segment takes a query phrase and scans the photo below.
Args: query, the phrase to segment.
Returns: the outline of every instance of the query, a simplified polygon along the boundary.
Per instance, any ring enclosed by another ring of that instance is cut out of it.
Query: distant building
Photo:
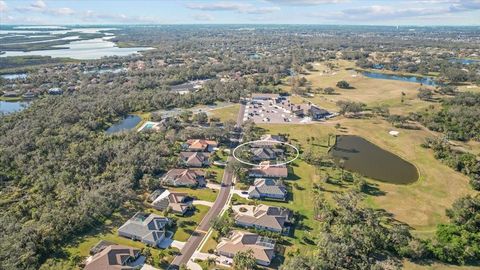
[[[53,95],[59,95],[63,94],[63,90],[60,88],[52,88],[48,89],[48,94]]]
[[[86,264],[84,268],[86,270],[117,270],[138,269],[135,262],[141,257],[140,250],[127,246],[113,244],[106,246],[97,253],[91,257],[87,259]]]
[[[283,157],[283,150],[269,147],[255,147],[257,148],[252,148],[250,149],[252,154],[252,160],[255,161],[275,160],[275,159]]]
[[[201,186],[205,186],[206,182],[205,181],[205,175],[203,171],[198,169],[171,169],[165,174],[161,180],[163,184],[173,186],[184,186],[188,187]]]
[[[311,105],[308,112],[309,112],[309,114],[312,118],[314,120],[320,120],[326,118],[331,115],[331,113],[325,110],[313,105]]]
[[[271,264],[271,262],[275,255],[275,241],[269,238],[260,236],[260,235],[254,233],[241,231],[233,231],[229,238],[223,238],[216,248],[216,251],[219,255],[224,256],[229,258],[233,258],[238,252],[242,252],[252,250],[254,256],[257,264],[267,266]]]
[[[170,219],[153,214],[149,214],[140,212],[137,212],[136,214],[121,226],[118,230],[118,235],[134,240],[140,241],[150,246],[157,247],[160,242],[165,238],[166,226],[171,223]]]
[[[248,193],[249,198],[261,199],[268,198],[281,200],[285,200],[287,196],[287,190],[285,186],[281,180],[260,178],[254,179],[254,184],[249,188]]]
[[[289,224],[291,221],[292,213],[289,209],[278,207],[263,205],[254,206],[250,205],[237,205],[232,207],[235,214],[234,220],[237,225],[245,227],[250,227],[262,230],[265,230],[282,233],[288,231]]]

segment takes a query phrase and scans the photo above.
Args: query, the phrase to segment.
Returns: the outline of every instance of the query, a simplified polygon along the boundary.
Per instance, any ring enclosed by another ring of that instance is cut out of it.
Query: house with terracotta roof
[[[288,176],[288,170],[286,166],[284,165],[271,165],[268,161],[266,162],[261,162],[259,166],[252,167],[249,171],[249,177],[260,178],[287,178]]]
[[[188,152],[189,151],[206,152],[213,152],[214,150],[218,145],[216,141],[200,139],[188,139],[186,143]]]
[[[84,268],[86,270],[115,270],[138,269],[139,264],[140,266],[144,262],[136,262],[141,259],[140,250],[127,246],[113,244],[104,247],[97,253],[87,259],[86,264]]]
[[[244,227],[250,227],[262,230],[266,230],[281,233],[288,232],[289,226],[292,220],[292,212],[287,208],[263,205],[253,206],[255,205],[236,205],[232,207],[235,214],[234,219],[236,225]]]
[[[210,153],[208,152],[201,152],[191,151],[189,152],[180,152],[179,157],[180,161],[186,166],[191,167],[200,167],[207,166],[209,165],[209,161]]]
[[[204,170],[196,169],[191,169],[171,169],[163,176],[161,180],[162,184],[169,186],[174,186],[178,187],[182,186],[187,187],[191,187],[198,186],[202,187],[206,185],[205,176]]]
[[[193,208],[192,200],[186,193],[172,192],[168,190],[164,190],[153,200],[152,205],[157,210],[163,211],[168,208],[174,213],[182,215],[186,213],[188,210]]]
[[[166,227],[171,224],[171,220],[165,217],[162,217],[155,214],[150,214],[138,212],[118,229],[118,235],[134,240],[140,241],[150,246],[156,247],[162,242],[165,237]]]
[[[254,258],[256,259],[256,263],[263,266],[267,266],[271,264],[271,262],[275,255],[275,240],[265,237],[259,235],[254,233],[242,231],[233,231],[228,238],[223,238],[217,246],[216,249],[217,254],[223,256],[230,258],[234,257],[236,253],[245,251],[252,250]]]

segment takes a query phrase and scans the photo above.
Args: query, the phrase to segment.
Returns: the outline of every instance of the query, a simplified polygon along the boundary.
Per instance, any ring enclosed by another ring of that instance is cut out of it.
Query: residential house
[[[48,94],[53,95],[59,95],[63,94],[63,90],[61,88],[55,87],[57,88],[52,88],[48,89]]]
[[[118,230],[118,235],[135,240],[140,241],[150,246],[157,247],[160,242],[165,238],[166,226],[171,223],[170,219],[153,214],[149,214],[140,212],[137,212],[134,216],[125,222]]]
[[[142,263],[136,263],[141,257],[140,250],[127,246],[112,244],[104,247],[97,253],[87,259],[86,264],[84,268],[86,270],[116,270],[137,269],[137,266]]]
[[[280,207],[271,206],[263,205],[254,206],[250,205],[237,205],[232,207],[235,214],[234,220],[237,225],[245,227],[251,227],[262,230],[265,230],[282,233],[288,231],[288,226],[291,221],[292,216],[292,212],[288,209]]]
[[[163,184],[171,186],[184,186],[188,187],[201,186],[206,186],[205,178],[205,174],[202,170],[196,169],[171,169],[164,175],[161,181]]]
[[[281,200],[285,200],[287,196],[287,190],[285,186],[281,180],[260,178],[254,179],[254,184],[249,188],[248,193],[249,198],[261,199],[268,198]]]
[[[185,166],[192,167],[200,167],[207,166],[209,165],[209,161],[210,153],[206,152],[180,152],[179,156],[180,160]]]
[[[254,167],[249,170],[249,177],[262,178],[287,178],[288,174],[288,170],[286,166],[284,165],[271,165],[268,161],[266,162],[261,162],[259,166]]]
[[[241,231],[233,231],[229,238],[225,238],[220,241],[216,248],[217,254],[230,258],[234,257],[236,253],[251,250],[253,251],[253,255],[256,260],[256,263],[263,266],[268,266],[271,262],[275,255],[275,241],[269,238],[260,236],[260,235],[254,233]]]
[[[281,158],[283,155],[283,151],[282,149],[267,147],[255,147],[250,149],[252,154],[252,160],[255,161],[276,160],[277,158]]]
[[[216,141],[200,139],[190,139],[186,141],[188,151],[210,152],[213,152],[214,150],[218,145]]]
[[[152,205],[155,209],[163,211],[169,207],[173,213],[182,215],[186,213],[190,209],[192,209],[192,201],[190,197],[185,193],[170,192],[169,190],[164,190],[158,197],[153,200]]]

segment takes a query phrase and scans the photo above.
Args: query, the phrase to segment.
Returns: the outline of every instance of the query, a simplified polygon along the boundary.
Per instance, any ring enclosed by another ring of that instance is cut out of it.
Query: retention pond
[[[350,135],[337,136],[336,144],[331,149],[329,153],[333,156],[336,163],[346,169],[376,180],[397,184],[409,184],[417,181],[419,176],[416,167],[412,164],[398,156],[381,148],[361,137]]]

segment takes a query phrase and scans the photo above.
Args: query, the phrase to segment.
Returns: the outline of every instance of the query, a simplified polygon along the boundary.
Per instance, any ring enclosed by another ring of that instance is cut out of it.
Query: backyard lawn
[[[210,115],[210,118],[215,117],[215,118],[219,118],[221,122],[225,122],[231,120],[236,121],[240,107],[240,105],[238,104],[235,104],[228,106],[217,109],[212,109],[214,110],[209,111]]]

